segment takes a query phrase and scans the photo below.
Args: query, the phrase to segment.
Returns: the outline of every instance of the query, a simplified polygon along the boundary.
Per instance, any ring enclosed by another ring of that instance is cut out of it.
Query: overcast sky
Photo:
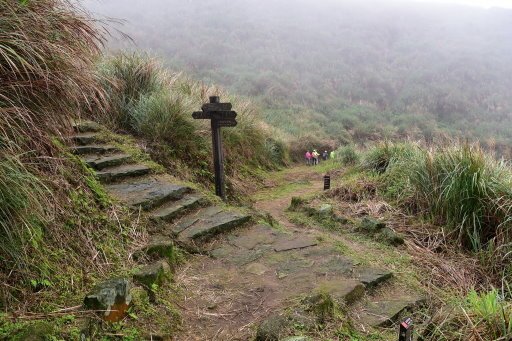
[[[488,8],[493,7],[512,8],[512,0],[416,0],[414,1],[426,2],[449,3],[457,3],[464,4],[481,7]]]

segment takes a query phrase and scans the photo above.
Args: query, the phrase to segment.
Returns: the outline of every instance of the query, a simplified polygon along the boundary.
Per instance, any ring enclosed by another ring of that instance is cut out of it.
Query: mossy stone
[[[360,229],[366,232],[373,233],[375,233],[387,227],[385,223],[375,219],[368,217],[364,217],[366,218],[363,218],[360,224]]]
[[[152,264],[147,265],[139,269],[137,269],[133,275],[133,280],[137,283],[143,285],[147,288],[151,288],[154,284],[161,285],[164,281],[170,277],[170,268],[169,264],[165,261],[159,261]]]
[[[393,246],[398,246],[404,244],[404,238],[399,235],[395,232],[389,228],[385,227],[387,228],[382,229],[378,235],[378,238]]]
[[[280,340],[288,326],[288,320],[284,316],[278,315],[272,315],[259,324],[257,331],[256,341],[276,341]]]
[[[31,324],[25,327],[12,338],[13,341],[45,341],[51,339],[52,336],[54,336],[55,330],[54,326],[48,322],[44,321],[40,321]]]

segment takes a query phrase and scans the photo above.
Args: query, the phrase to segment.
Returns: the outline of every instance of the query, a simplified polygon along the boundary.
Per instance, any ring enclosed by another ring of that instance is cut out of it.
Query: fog
[[[109,23],[112,34],[108,44],[109,49],[143,50],[160,57],[171,69],[182,71],[204,81],[218,83],[241,95],[250,96],[266,110],[268,121],[293,133],[299,132],[283,111],[308,112],[307,118],[322,121],[328,134],[333,136],[338,129],[371,120],[360,112],[384,113],[400,118],[393,126],[402,125],[402,129],[412,126],[422,130],[436,130],[445,127],[479,138],[512,139],[510,124],[512,105],[509,90],[512,86],[512,9],[471,7],[447,2],[397,1],[271,0],[211,0],[205,1],[163,0],[88,0],[83,4],[98,17],[122,19],[123,24]],[[461,0],[484,6],[490,2]],[[131,39],[124,38],[114,30],[125,32]],[[352,109],[359,112],[351,117],[348,111]]]

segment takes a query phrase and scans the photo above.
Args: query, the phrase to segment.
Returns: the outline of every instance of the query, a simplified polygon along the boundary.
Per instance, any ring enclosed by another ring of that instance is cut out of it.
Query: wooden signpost
[[[213,150],[215,177],[215,185],[216,195],[225,200],[224,168],[223,163],[224,159],[222,149],[222,143],[220,131],[220,127],[234,127],[238,124],[235,119],[237,115],[236,111],[231,111],[232,107],[231,103],[220,103],[220,99],[217,95],[210,97],[210,103],[203,104],[202,111],[195,112],[191,115],[195,119],[210,119],[211,123]]]

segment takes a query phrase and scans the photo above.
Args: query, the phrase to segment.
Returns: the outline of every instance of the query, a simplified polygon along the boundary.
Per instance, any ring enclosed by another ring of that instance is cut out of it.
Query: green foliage
[[[218,1],[215,6],[206,8],[199,2],[170,0],[166,3],[173,11],[163,11],[160,6],[148,6],[142,3],[111,0],[107,2],[88,2],[92,9],[107,16],[129,19],[123,30],[136,40],[137,46],[154,51],[165,58],[167,63],[204,81],[223,85],[229,89],[256,99],[261,103],[267,123],[284,130],[295,143],[301,143],[303,136],[312,135],[323,141],[329,138],[342,145],[353,140],[360,141],[414,137],[432,141],[447,133],[461,135],[474,139],[496,139],[498,144],[512,141],[512,132],[509,116],[512,106],[509,90],[512,86],[512,47],[508,39],[512,29],[506,10],[485,10],[466,7],[444,6],[413,2],[396,5],[386,1],[345,1],[299,2],[291,6],[284,0],[263,3],[256,0]],[[114,48],[126,44],[115,41]],[[166,33],[164,40],[160,39],[162,31]]]
[[[152,156],[166,166],[174,171],[180,168],[187,169],[184,173],[194,174],[197,180],[203,182],[212,180],[211,166],[211,139],[209,135],[210,125],[206,120],[192,120],[191,113],[201,108],[210,95],[220,95],[223,101],[231,101],[237,113],[238,126],[234,129],[226,129],[222,131],[226,160],[226,173],[234,178],[239,177],[241,169],[255,168],[272,169],[284,164],[288,158],[287,147],[266,128],[262,126],[257,109],[249,102],[243,99],[231,97],[218,88],[193,81],[180,74],[169,74],[156,61],[145,56],[120,54],[109,58],[100,64],[100,70],[105,77],[104,87],[110,107],[107,114],[95,113],[100,120],[111,125],[120,130],[128,131],[148,142]]]
[[[467,294],[468,295],[455,303],[455,307],[451,310],[449,314],[443,313],[437,314],[433,317],[432,324],[432,328],[427,328],[423,336],[425,340],[463,340],[470,339],[476,335],[483,340],[508,340],[512,338],[512,303],[504,299],[503,294],[499,291],[494,289],[487,292],[477,292],[473,290]]]
[[[386,142],[369,149],[361,163],[362,169],[380,174],[378,178],[383,194],[396,201],[412,213],[418,213],[430,218],[438,225],[445,226],[449,237],[458,241],[467,249],[487,255],[488,266],[507,278],[512,275],[506,259],[510,248],[512,223],[509,216],[512,211],[512,170],[509,164],[503,161],[498,161],[477,146],[463,145],[425,149],[413,143],[392,143]]]
[[[45,219],[44,206],[46,201],[45,196],[51,195],[51,192],[43,185],[39,179],[27,170],[21,161],[18,156],[5,155],[0,162],[0,236],[3,241],[0,245],[0,252],[4,255],[9,255],[8,259],[15,260],[20,263],[24,263],[26,260],[25,248],[41,241],[40,225],[36,223]]]
[[[354,145],[345,145],[335,151],[335,159],[340,162],[344,165],[354,165],[358,163],[360,158],[360,156]]]

